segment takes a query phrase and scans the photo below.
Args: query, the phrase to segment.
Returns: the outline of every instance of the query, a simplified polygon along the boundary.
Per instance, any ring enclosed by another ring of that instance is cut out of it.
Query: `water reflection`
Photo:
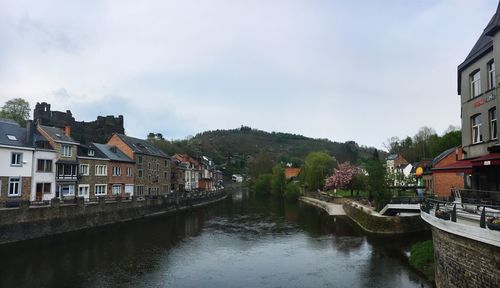
[[[422,281],[405,263],[404,251],[419,238],[429,238],[430,234],[406,237],[383,237],[367,236],[346,217],[332,218],[322,211],[308,205],[252,198],[245,193],[237,193],[225,202],[201,209],[175,215],[167,215],[80,232],[0,247],[0,287],[287,287],[419,287]]]

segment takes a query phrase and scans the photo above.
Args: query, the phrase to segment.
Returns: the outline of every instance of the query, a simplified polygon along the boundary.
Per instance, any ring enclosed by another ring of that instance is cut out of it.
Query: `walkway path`
[[[336,204],[323,201],[308,197],[300,197],[299,200],[305,203],[321,208],[326,211],[329,215],[335,216],[342,215],[346,215],[346,214],[341,204]]]

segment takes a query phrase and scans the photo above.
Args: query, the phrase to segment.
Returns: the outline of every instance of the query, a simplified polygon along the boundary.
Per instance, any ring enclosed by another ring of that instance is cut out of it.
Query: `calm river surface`
[[[349,219],[341,217],[333,218],[319,209],[302,204],[289,204],[278,201],[262,200],[248,197],[245,193],[236,192],[233,196],[218,204],[177,215],[167,215],[85,231],[8,245],[0,246],[0,287],[416,287],[427,286],[424,280],[408,266],[405,255],[412,243],[430,238],[430,234],[414,235],[403,237],[376,237],[368,236],[358,229]]]

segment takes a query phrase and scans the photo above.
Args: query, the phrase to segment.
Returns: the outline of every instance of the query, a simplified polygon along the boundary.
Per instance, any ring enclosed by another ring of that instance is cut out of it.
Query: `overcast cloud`
[[[71,110],[77,120],[92,121],[99,115],[124,115],[126,133],[132,136],[144,137],[150,132],[160,132],[168,138],[178,139],[207,130],[238,128],[241,124],[268,131],[288,132],[337,141],[353,140],[361,144],[381,148],[384,140],[392,136],[413,136],[420,126],[427,125],[442,133],[449,125],[460,126],[460,105],[456,87],[456,69],[468,53],[495,11],[498,2],[494,0],[350,1],[277,0],[247,1],[222,0],[218,1],[0,1],[0,104],[14,97],[27,98],[33,109],[36,102],[48,101],[54,110]]]

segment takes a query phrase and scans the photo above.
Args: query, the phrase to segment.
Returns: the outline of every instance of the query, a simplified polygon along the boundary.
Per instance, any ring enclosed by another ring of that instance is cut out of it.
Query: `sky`
[[[460,126],[460,104],[457,92],[457,67],[465,58],[499,5],[496,0],[386,0],[382,1],[284,0],[80,1],[14,1],[0,0],[0,105],[13,98],[25,98],[33,108],[37,102],[49,102],[53,110],[70,110],[77,121],[94,121],[98,115],[124,115],[126,134],[144,139],[149,132],[162,133],[167,139],[182,139],[209,130],[238,128],[243,125],[262,130],[291,133],[343,142],[353,140],[359,144],[381,148],[388,138],[412,136],[423,126],[433,127],[440,135],[451,125]]]

